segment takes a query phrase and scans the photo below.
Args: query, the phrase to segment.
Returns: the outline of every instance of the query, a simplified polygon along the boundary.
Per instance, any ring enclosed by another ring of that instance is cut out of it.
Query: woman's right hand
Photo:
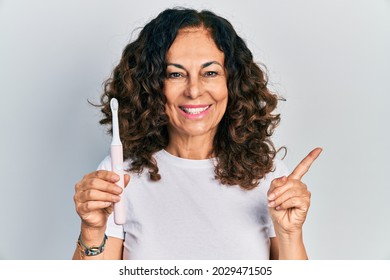
[[[113,211],[113,203],[117,202],[121,199],[120,194],[122,193],[122,189],[114,183],[119,182],[119,177],[115,172],[103,170],[99,170],[84,176],[75,186],[75,191],[74,200],[76,211],[80,217],[82,222],[82,226],[92,229],[102,229],[106,227],[108,217]],[[125,173],[124,180],[124,185],[126,186],[130,179],[129,175]]]

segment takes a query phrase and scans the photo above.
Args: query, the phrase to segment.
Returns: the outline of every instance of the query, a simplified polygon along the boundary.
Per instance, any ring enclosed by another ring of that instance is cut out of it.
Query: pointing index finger
[[[309,171],[310,167],[314,161],[315,161],[322,151],[322,148],[316,148],[310,152],[298,165],[294,170],[288,177],[289,178],[294,179],[301,180],[304,175]]]

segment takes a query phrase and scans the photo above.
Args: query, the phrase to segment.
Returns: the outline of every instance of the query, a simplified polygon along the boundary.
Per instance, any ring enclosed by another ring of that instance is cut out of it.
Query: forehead
[[[179,30],[179,31],[174,41],[169,49],[167,53],[167,60],[176,59],[211,59],[218,60],[223,62],[224,58],[224,53],[219,49],[215,43],[213,38],[208,30],[202,27],[198,27],[196,28],[186,28]]]

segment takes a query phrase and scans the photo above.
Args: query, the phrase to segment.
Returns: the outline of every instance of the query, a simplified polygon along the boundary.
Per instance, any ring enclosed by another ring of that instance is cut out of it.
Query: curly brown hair
[[[137,39],[126,46],[119,63],[114,69],[112,75],[104,84],[104,92],[101,98],[101,110],[104,116],[99,123],[111,125],[110,99],[115,97],[120,103],[119,118],[120,136],[122,140],[124,160],[131,159],[128,171],[140,173],[147,167],[152,181],[160,180],[159,170],[153,154],[167,146],[169,140],[167,126],[169,120],[165,112],[166,99],[163,92],[163,86],[166,75],[166,54],[180,29],[191,27],[202,27],[209,31],[217,46],[225,54],[225,65],[227,73],[228,103],[226,111],[219,125],[213,141],[214,154],[216,157],[215,176],[224,185],[238,185],[245,189],[253,189],[266,174],[272,170],[276,151],[270,138],[280,119],[279,114],[273,114],[279,98],[267,88],[267,76],[253,60],[253,56],[243,40],[236,33],[232,25],[225,19],[207,10],[199,11],[183,8],[166,9],[147,24],[141,31]],[[108,131],[112,133],[111,126]]]

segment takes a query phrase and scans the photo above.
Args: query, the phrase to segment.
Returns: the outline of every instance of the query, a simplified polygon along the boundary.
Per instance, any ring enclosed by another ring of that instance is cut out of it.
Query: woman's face
[[[189,28],[180,30],[172,45],[169,49],[166,56],[167,67],[166,72],[166,78],[164,82],[164,92],[167,101],[166,106],[166,112],[170,120],[168,127],[170,137],[183,137],[204,136],[213,138],[216,132],[217,127],[223,116],[227,107],[228,97],[227,81],[224,63],[224,53],[220,51],[217,47],[208,31],[202,28]]]

